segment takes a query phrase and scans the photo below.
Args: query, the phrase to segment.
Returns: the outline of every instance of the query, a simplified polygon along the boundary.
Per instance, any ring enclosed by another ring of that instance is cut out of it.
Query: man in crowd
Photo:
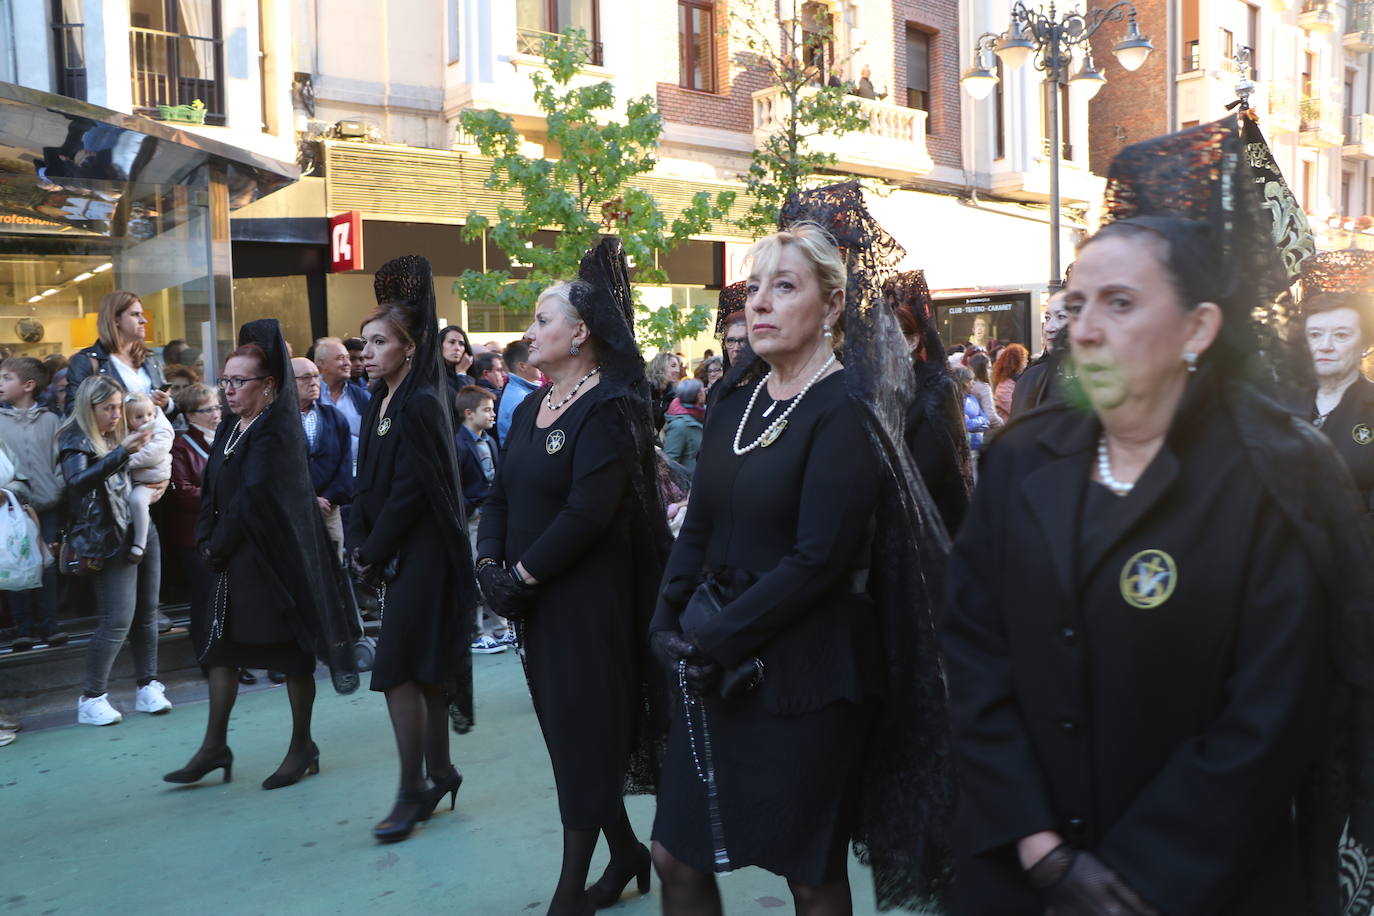
[[[319,403],[338,409],[347,423],[351,438],[352,469],[356,471],[356,461],[361,420],[370,396],[366,389],[351,383],[352,365],[349,353],[342,341],[335,337],[324,337],[316,341],[313,350],[315,363],[319,370],[322,383],[319,393]]]
[[[351,376],[351,382],[366,389],[368,381],[364,368],[363,353],[366,344],[360,337],[350,337],[342,341],[349,355]]]
[[[497,416],[496,433],[498,441],[504,441],[510,426],[514,411],[525,398],[540,387],[540,373],[529,363],[529,343],[524,340],[516,340],[507,345],[502,355],[503,362],[509,373],[501,398]]]
[[[496,411],[493,397],[488,389],[475,385],[460,388],[455,400],[455,410],[462,422],[454,436],[464,503],[474,552],[481,508],[490,493],[496,474],[498,451],[496,442],[489,434],[496,422]],[[515,640],[513,631],[505,620],[479,605],[476,611],[476,635],[471,645],[472,651],[479,654],[491,654],[503,651]]]
[[[337,408],[319,402],[321,392],[319,367],[308,359],[294,358],[291,362],[296,382],[314,493],[327,531],[341,560],[344,549],[344,529],[340,507],[351,502],[354,491],[352,438],[347,420]]]

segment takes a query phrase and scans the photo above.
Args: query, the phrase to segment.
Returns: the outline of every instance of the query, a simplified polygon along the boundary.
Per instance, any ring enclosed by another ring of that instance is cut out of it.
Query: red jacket
[[[179,432],[172,448],[171,484],[167,496],[167,516],[171,544],[183,547],[194,547],[196,523],[201,501],[201,483],[210,448],[200,430],[192,427]]]

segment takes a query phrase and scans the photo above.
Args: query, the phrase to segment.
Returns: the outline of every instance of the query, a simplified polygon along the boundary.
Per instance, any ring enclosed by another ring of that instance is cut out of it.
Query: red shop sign
[[[353,210],[330,217],[330,272],[339,272],[363,269],[363,241],[361,212]]]

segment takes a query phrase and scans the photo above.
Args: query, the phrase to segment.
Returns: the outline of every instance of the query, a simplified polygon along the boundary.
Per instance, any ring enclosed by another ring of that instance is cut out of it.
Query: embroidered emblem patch
[[[1123,599],[1132,607],[1150,609],[1160,606],[1171,597],[1177,583],[1177,567],[1172,557],[1162,550],[1148,549],[1137,553],[1126,562],[1120,575],[1120,588]]]
[[[1374,441],[1374,431],[1367,425],[1362,423],[1355,426],[1352,430],[1352,438],[1358,445],[1368,445]]]
[[[392,421],[390,417],[383,417],[379,424],[377,432],[379,436],[386,436],[392,425]]]
[[[546,452],[551,455],[555,454],[563,448],[566,440],[564,432],[559,429],[552,430],[546,439]]]

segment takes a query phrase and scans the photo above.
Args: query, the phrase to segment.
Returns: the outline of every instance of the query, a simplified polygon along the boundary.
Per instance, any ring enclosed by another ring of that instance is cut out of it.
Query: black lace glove
[[[651,650],[667,672],[675,687],[678,681],[680,660],[688,660],[685,675],[688,691],[696,695],[714,694],[719,684],[722,670],[719,665],[702,657],[697,646],[681,632],[676,630],[659,630],[651,633],[650,642]]]
[[[1109,868],[1090,852],[1075,849],[1062,843],[1025,872],[1034,886],[1047,893],[1049,905],[1045,916],[1160,916],[1160,911],[1146,903]]]
[[[383,569],[376,564],[366,564],[362,561],[360,548],[354,548],[350,557],[351,572],[357,580],[374,589],[380,590],[383,584]]]
[[[488,607],[494,613],[504,618],[521,620],[534,609],[535,587],[527,584],[521,579],[516,571],[494,560],[485,560],[477,566],[477,578]]]

